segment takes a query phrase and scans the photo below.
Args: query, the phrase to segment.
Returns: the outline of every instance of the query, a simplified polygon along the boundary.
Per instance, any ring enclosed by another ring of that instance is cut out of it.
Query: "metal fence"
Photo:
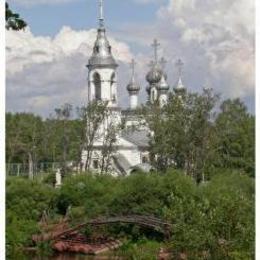
[[[17,163],[12,163],[8,164],[7,162],[6,167],[6,175],[9,176],[21,176],[28,177],[29,175],[29,164]],[[60,162],[40,162],[42,163],[38,163],[34,164],[33,169],[33,176],[50,173],[55,171],[62,166]]]

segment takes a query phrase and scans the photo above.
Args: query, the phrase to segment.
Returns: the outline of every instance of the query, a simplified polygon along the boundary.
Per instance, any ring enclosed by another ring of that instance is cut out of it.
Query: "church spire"
[[[138,105],[138,94],[140,90],[140,85],[135,82],[135,67],[136,63],[134,59],[132,59],[131,64],[132,76],[130,82],[127,86],[127,90],[129,94],[130,98],[130,108],[131,110],[135,110]]]
[[[131,79],[133,83],[135,80],[135,69],[136,63],[134,59],[132,59],[131,62],[130,66],[132,71],[132,78]]]
[[[180,59],[178,59],[177,63],[176,61],[176,66],[178,70],[178,80],[176,88],[179,89],[181,89],[185,88],[182,82],[183,67],[184,65],[183,61]]]
[[[99,28],[104,28],[104,0],[99,0]]]
[[[175,65],[176,65],[176,66],[178,70],[178,80],[176,86],[175,85],[174,90],[176,94],[180,99],[185,92],[186,94],[186,89],[182,82],[183,64],[184,66],[184,64],[181,59],[178,59],[178,60]]]

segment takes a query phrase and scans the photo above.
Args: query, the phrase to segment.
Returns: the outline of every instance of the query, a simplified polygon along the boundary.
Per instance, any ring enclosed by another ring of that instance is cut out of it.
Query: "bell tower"
[[[99,0],[99,25],[97,31],[97,38],[94,44],[93,51],[88,63],[88,101],[100,100],[101,101],[108,102],[108,107],[118,107],[117,92],[117,75],[116,70],[118,66],[112,54],[112,49],[110,44],[106,36],[106,31],[104,23],[104,14],[103,16],[104,0]]]

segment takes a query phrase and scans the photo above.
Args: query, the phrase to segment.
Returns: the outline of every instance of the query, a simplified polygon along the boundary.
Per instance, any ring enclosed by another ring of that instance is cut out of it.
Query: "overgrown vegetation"
[[[171,250],[176,258],[186,256],[190,259],[252,259],[254,255],[254,165],[255,161],[254,154],[254,116],[248,113],[246,106],[239,99],[223,101],[219,106],[219,98],[210,90],[204,90],[203,94],[182,92],[177,95],[172,94],[168,104],[162,108],[155,104],[148,104],[142,108],[140,118],[144,118],[152,132],[150,136],[150,146],[151,162],[158,172],[151,174],[136,173],[127,177],[114,178],[106,174],[108,168],[102,163],[102,175],[91,175],[88,163],[80,169],[84,172],[73,177],[70,171],[65,174],[63,186],[59,189],[53,189],[55,175],[51,173],[42,180],[29,180],[16,177],[7,179],[7,251],[10,256],[17,250],[30,245],[32,234],[39,232],[38,222],[43,212],[48,210],[53,222],[68,213],[72,225],[94,217],[136,214],[153,215],[173,223],[171,239],[165,244],[160,235],[137,227],[127,225],[108,228],[102,231],[126,239],[126,243],[119,253],[132,255],[128,259],[153,259],[155,253],[161,245]],[[93,148],[93,138],[98,135],[99,125],[108,118],[104,104],[95,104],[77,110],[77,115],[73,114],[72,106],[67,104],[55,110],[55,116],[46,119],[30,114],[6,114],[6,161],[10,163],[14,162],[27,163],[31,173],[36,162],[60,162],[64,164],[68,161],[80,162],[80,157],[83,150],[87,150],[90,159]],[[115,139],[115,130],[110,124],[112,132],[104,140],[103,162],[109,160]],[[91,230],[86,229],[84,233],[91,234]],[[94,133],[88,126],[94,126]]]
[[[69,214],[74,223],[101,216],[109,216],[129,214],[136,214],[153,215],[174,223],[169,243],[163,245],[173,251],[175,255],[186,254],[191,259],[204,259],[201,255],[206,255],[212,259],[252,259],[254,252],[254,180],[238,171],[219,172],[211,181],[205,184],[198,185],[188,176],[174,170],[169,170],[164,174],[155,173],[149,174],[138,173],[124,178],[115,178],[105,175],[96,176],[89,174],[67,177],[62,187],[55,191],[50,185],[18,178],[11,178],[7,180],[7,250],[9,254],[22,247],[30,245],[31,235],[39,230],[37,224],[44,210],[49,210],[54,217],[65,215],[67,208],[72,207]],[[127,237],[130,242],[121,249],[133,255],[138,255],[144,259],[146,255],[158,249],[159,244],[164,244],[160,236],[156,234],[150,234],[137,227],[120,227],[120,233],[118,228],[109,229],[113,236]],[[148,244],[140,241],[152,241]],[[147,251],[146,247],[153,247]]]
[[[255,117],[249,113],[244,103],[238,99],[223,101],[219,106],[219,96],[215,94],[211,89],[205,89],[202,94],[185,92],[171,95],[168,104],[161,108],[158,103],[145,105],[140,111],[153,133],[150,138],[150,151],[152,162],[158,170],[165,171],[170,167],[184,170],[186,174],[193,177],[198,182],[204,181],[210,179],[213,170],[220,167],[227,168],[239,169],[253,176],[254,174],[254,146],[255,142],[254,129]]]

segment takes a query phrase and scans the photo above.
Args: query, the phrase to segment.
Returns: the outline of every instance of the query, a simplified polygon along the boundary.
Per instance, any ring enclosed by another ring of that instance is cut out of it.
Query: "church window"
[[[153,89],[152,94],[152,101],[155,101],[155,91]]]
[[[115,73],[113,72],[111,76],[111,86],[115,81]]]
[[[112,73],[110,80],[110,95],[113,103],[117,102],[116,101],[116,97],[114,93],[113,92],[113,85],[115,81],[115,73]]]
[[[97,73],[95,73],[94,76],[95,94],[95,99],[97,100],[101,100],[101,79],[99,74]]]

